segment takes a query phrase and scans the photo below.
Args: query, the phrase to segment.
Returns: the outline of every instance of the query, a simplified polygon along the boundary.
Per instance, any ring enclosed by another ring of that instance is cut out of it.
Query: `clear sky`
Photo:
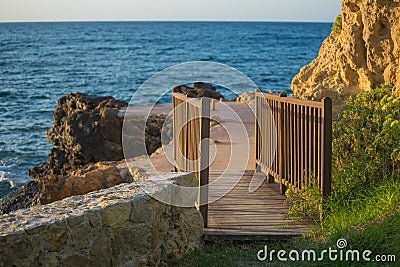
[[[217,21],[221,20],[236,21],[315,21],[332,22],[341,11],[341,0],[0,0],[0,21],[82,21],[105,20],[194,20]]]

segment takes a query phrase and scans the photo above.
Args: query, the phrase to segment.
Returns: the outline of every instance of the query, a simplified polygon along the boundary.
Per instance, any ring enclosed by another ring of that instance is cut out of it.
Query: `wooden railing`
[[[284,96],[284,94],[278,95],[268,94],[256,92],[256,168],[268,173],[270,178],[281,185],[281,193],[284,194],[286,188],[296,191],[300,191],[306,185],[318,184],[323,197],[329,196],[331,189],[332,120],[332,102],[330,98],[324,98],[322,102],[306,101]]]
[[[208,139],[210,135],[210,100],[206,98],[199,99],[189,98],[182,94],[173,92],[173,125],[174,153],[175,167],[177,171],[191,172],[195,173],[199,181],[199,198],[198,196],[199,209],[202,214],[204,221],[204,227],[207,227],[208,215],[208,193],[207,188],[200,188],[204,185],[208,185],[209,179],[209,143]]]

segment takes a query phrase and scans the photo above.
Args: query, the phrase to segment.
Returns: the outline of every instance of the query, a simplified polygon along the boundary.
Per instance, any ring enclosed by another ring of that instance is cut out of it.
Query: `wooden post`
[[[211,101],[212,105],[212,110],[215,111],[215,99],[212,99],[212,103]]]
[[[204,223],[204,228],[207,228],[208,224],[208,187],[201,187],[209,184],[209,144],[208,139],[210,136],[210,99],[206,98],[202,98],[201,101],[200,137],[201,147],[200,153],[201,155],[200,159],[199,196],[199,201],[200,211],[203,217]],[[207,139],[207,142],[204,142],[204,139]]]
[[[322,164],[321,168],[322,168],[321,172],[322,174],[321,181],[322,205],[324,199],[330,195],[331,191],[331,186],[332,182],[331,177],[332,152],[332,100],[329,98],[324,98],[322,101],[323,104],[322,109],[322,119],[323,121],[321,138],[322,152]],[[322,221],[323,215],[323,210],[321,206],[321,211],[320,218]]]
[[[257,93],[255,91],[255,152],[254,156],[255,162],[255,172],[257,172],[261,171],[261,170],[258,164],[259,154],[259,133],[258,129],[259,125],[258,126],[259,112],[259,102]]]
[[[285,103],[284,102],[280,102],[279,109],[280,107],[279,127],[278,126],[279,132],[278,134],[280,139],[279,146],[279,176],[280,192],[283,196],[284,195],[286,190],[282,180],[287,178],[283,176],[285,172],[285,159],[287,155],[286,156],[285,149],[285,139],[286,135],[285,130],[285,107]],[[287,97],[286,93],[282,93],[281,92],[280,97]]]

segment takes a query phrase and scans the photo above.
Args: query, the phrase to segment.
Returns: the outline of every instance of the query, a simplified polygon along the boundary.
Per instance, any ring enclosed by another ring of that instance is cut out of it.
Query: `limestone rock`
[[[243,93],[237,98],[237,102],[246,103],[249,105],[255,105],[255,92],[253,91],[248,91],[250,92],[245,92]]]
[[[304,99],[319,100],[327,96],[332,97],[336,113],[343,107],[348,97],[363,91],[367,91],[375,88],[382,83],[392,83],[399,90],[400,84],[400,0],[343,0],[342,5],[343,13],[342,32],[332,32],[322,45],[318,57],[307,66],[301,69],[299,74],[292,80],[292,89],[297,97]]]
[[[41,180],[41,187],[40,200],[41,204],[46,204],[72,196],[77,195],[81,195],[102,189],[105,189],[119,184],[132,182],[132,178],[125,163],[126,162],[99,162],[85,165],[82,169],[71,172],[69,176],[51,175]]]

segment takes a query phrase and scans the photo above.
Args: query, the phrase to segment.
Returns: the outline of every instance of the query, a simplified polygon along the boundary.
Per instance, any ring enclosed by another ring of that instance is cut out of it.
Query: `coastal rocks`
[[[120,113],[128,104],[110,97],[96,97],[77,93],[68,95],[60,99],[54,113],[54,123],[52,127],[46,134],[48,139],[55,147],[49,151],[48,162],[29,170],[29,174],[35,181],[22,188],[18,189],[0,201],[0,214],[38,204],[47,204],[74,195],[79,195],[113,186],[117,184],[132,181],[124,161],[124,157],[122,145],[122,130],[124,115]],[[161,146],[161,134],[171,135],[172,123],[165,123],[167,115],[150,115],[149,118],[143,118],[145,127],[145,141],[146,151],[135,151],[135,156],[146,154],[151,154]],[[138,136],[131,136],[132,139],[139,140]]]
[[[75,170],[82,167],[86,164],[102,161],[118,161],[123,159],[122,141],[121,132],[123,119],[118,116],[119,110],[128,105],[126,102],[116,100],[111,97],[95,97],[77,93],[75,94],[70,94],[60,99],[54,113],[54,123],[51,129],[46,132],[47,139],[56,147],[50,151],[48,162],[39,167],[35,167],[29,171],[29,175],[34,179],[39,180],[49,175],[67,175],[71,170]]]
[[[367,91],[375,88],[382,83],[393,83],[397,91],[400,85],[400,2],[389,0],[380,1],[374,0],[343,0],[342,4],[343,14],[342,28],[332,32],[322,45],[317,58],[307,66],[301,69],[299,74],[292,80],[292,88],[296,96],[303,99],[319,100],[327,96],[332,98],[336,111],[341,110],[349,97],[363,91]]]
[[[177,92],[188,96],[189,97],[195,98],[204,97],[212,98],[220,100],[220,99],[224,99],[223,95],[216,91],[216,87],[212,86],[211,84],[200,82],[195,82],[192,87],[190,87],[183,85],[178,86],[174,88],[173,89],[174,92]]]
[[[192,200],[194,206],[190,208],[173,207],[157,201],[146,194],[133,184],[124,184],[107,189],[80,196],[75,196],[43,206],[36,206],[29,209],[24,209],[0,217],[0,266],[154,266],[166,265],[169,260],[181,258],[202,245],[203,221],[200,213],[194,208],[195,196]],[[178,174],[174,173],[162,178],[174,184],[183,183],[196,184],[196,179],[193,174]],[[165,188],[155,186],[153,191],[162,193]]]

